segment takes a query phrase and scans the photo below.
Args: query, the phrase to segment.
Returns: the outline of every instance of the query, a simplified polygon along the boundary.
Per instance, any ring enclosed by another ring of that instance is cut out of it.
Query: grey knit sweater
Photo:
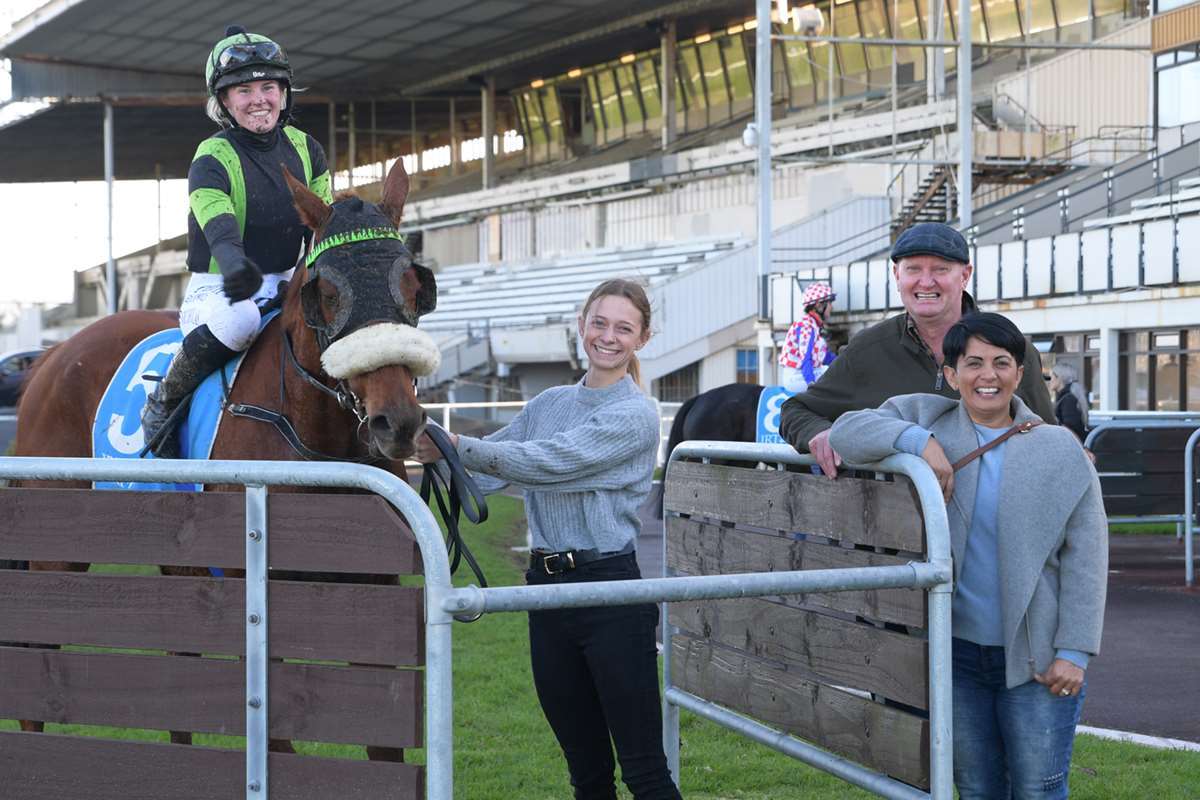
[[[466,468],[499,480],[479,480],[483,491],[494,492],[509,484],[522,488],[534,547],[554,551],[586,549],[614,552],[635,541],[641,528],[637,510],[649,494],[660,432],[656,407],[628,376],[611,386],[595,389],[579,384],[551,388],[533,398],[509,425],[483,439],[460,436],[457,448]]]

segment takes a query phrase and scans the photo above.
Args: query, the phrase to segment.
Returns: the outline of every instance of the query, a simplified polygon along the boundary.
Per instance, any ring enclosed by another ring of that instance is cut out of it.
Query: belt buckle
[[[551,553],[543,557],[543,568],[547,575],[553,576],[575,568],[573,553],[569,551],[564,553]],[[557,569],[551,569],[552,558],[555,565],[560,567]]]

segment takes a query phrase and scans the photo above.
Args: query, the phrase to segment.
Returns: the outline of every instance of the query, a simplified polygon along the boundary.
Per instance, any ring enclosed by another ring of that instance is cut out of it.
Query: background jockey
[[[293,107],[292,72],[284,49],[270,39],[233,25],[210,52],[205,69],[208,94],[205,111],[223,129],[200,143],[189,170],[188,268],[193,274],[180,307],[180,326],[185,338],[165,377],[148,399],[142,418],[146,439],[159,457],[179,457],[177,436],[172,433],[159,443],[154,440],[172,412],[205,378],[255,341],[260,325],[259,306],[274,298],[304,252],[308,234],[294,207],[280,164],[327,202],[331,202],[330,177],[324,151],[314,138],[288,125]]]
[[[785,339],[779,362],[781,368],[781,383],[789,391],[794,393],[803,391],[822,374],[835,357],[822,332],[836,294],[828,283],[814,282],[805,289],[802,299],[805,316],[791,325]]]

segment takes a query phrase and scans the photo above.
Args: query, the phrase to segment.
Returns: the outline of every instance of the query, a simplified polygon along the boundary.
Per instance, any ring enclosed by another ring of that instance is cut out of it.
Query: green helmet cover
[[[290,83],[292,72],[286,55],[282,48],[268,37],[235,28],[230,28],[237,31],[226,36],[215,44],[206,62],[205,69],[206,83],[210,96],[216,97],[219,90],[228,86],[259,80],[281,80]],[[273,44],[278,50],[278,57],[272,60],[258,59],[239,63],[231,68],[222,68],[219,63],[219,56],[230,46],[240,44],[258,44],[260,43]]]

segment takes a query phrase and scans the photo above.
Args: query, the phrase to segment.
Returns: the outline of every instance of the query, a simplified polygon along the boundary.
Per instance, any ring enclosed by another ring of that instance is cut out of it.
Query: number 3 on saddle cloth
[[[782,386],[777,385],[764,387],[759,397],[756,419],[756,443],[787,444],[779,434],[781,414],[781,407],[786,400],[795,394]]]
[[[156,383],[152,378],[164,376],[182,343],[183,336],[177,326],[151,335],[135,346],[121,363],[101,398],[93,425],[92,440],[93,457],[139,459],[146,444],[140,419],[148,394],[154,390]],[[241,353],[216,372],[206,378],[193,395],[179,432],[183,458],[208,459],[219,425],[225,384],[232,387],[245,353]],[[165,491],[202,491],[202,484],[114,482],[97,482],[93,484],[95,489],[108,490]],[[279,312],[275,311],[261,319],[260,330]],[[146,452],[144,458],[154,458],[153,453]]]

